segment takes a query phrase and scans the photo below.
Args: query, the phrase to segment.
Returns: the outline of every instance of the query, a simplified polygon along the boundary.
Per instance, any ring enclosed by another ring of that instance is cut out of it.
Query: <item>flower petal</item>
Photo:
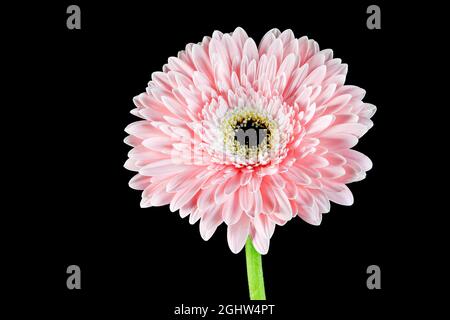
[[[250,228],[250,219],[246,215],[242,215],[239,221],[227,227],[227,238],[229,246],[232,252],[236,254],[240,252],[243,248],[245,244],[249,234]]]

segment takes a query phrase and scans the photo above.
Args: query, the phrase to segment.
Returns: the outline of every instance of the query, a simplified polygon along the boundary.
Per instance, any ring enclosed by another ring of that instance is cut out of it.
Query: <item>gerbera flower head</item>
[[[270,30],[257,46],[241,27],[227,35],[217,31],[210,37],[204,37],[202,43],[190,44],[175,57],[170,57],[161,72],[154,72],[145,92],[133,98],[136,107],[131,113],[143,119],[129,125],[125,130],[129,135],[125,141],[133,147],[125,164],[126,169],[138,172],[130,181],[131,188],[142,190],[141,207],[160,206],[170,204],[170,211],[178,211],[182,218],[188,217],[191,225],[200,220],[200,235],[207,241],[221,223],[226,223],[229,248],[235,253],[240,252],[249,236],[257,252],[266,254],[276,225],[281,226],[296,216],[313,225],[320,225],[323,213],[330,211],[330,201],[343,205],[352,205],[353,196],[346,184],[361,180],[372,166],[370,159],[361,153],[351,149],[373,124],[370,119],[375,112],[375,106],[362,101],[366,91],[356,86],[344,85],[348,66],[333,56],[332,49],[320,50],[317,42],[306,37],[296,38],[291,30],[281,32],[277,29]]]

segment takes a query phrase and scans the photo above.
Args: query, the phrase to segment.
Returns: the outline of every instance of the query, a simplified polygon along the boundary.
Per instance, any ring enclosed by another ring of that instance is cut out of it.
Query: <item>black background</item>
[[[416,47],[408,40],[422,37],[407,24],[411,16],[405,7],[396,8],[383,2],[373,2],[381,7],[381,30],[368,30],[366,25],[368,1],[357,4],[329,2],[224,2],[196,3],[152,2],[93,3],[78,1],[35,6],[23,13],[34,27],[23,37],[14,38],[31,68],[20,73],[24,95],[16,101],[21,107],[17,116],[25,118],[20,138],[26,155],[19,184],[22,196],[18,206],[10,212],[18,231],[10,239],[21,250],[14,250],[15,258],[9,263],[21,274],[13,280],[19,296],[27,295],[40,302],[38,306],[62,319],[74,315],[126,315],[125,319],[149,318],[168,319],[177,304],[219,304],[248,302],[244,253],[234,255],[227,247],[225,226],[221,226],[209,242],[201,240],[197,223],[194,227],[166,207],[143,209],[139,207],[140,193],[127,187],[133,173],[123,168],[129,149],[123,142],[125,126],[136,119],[128,112],[133,108],[132,97],[144,91],[153,71],[159,71],[164,63],[190,42],[197,42],[214,31],[231,32],[240,25],[257,43],[270,28],[292,29],[297,37],[305,35],[317,41],[322,49],[329,48],[350,67],[346,82],[367,89],[365,101],[376,105],[375,125],[355,148],[373,159],[374,167],[363,181],[350,185],[356,201],[352,207],[334,205],[318,228],[297,219],[275,230],[268,255],[263,257],[267,296],[270,303],[276,304],[276,319],[304,318],[306,312],[322,315],[366,317],[413,311],[420,306],[412,302],[428,293],[432,275],[424,271],[431,263],[431,249],[423,241],[433,222],[424,218],[417,229],[417,220],[425,214],[420,202],[417,181],[423,173],[416,168],[417,158],[411,150],[418,141],[414,135],[418,129],[411,118],[420,106],[411,102],[414,89],[406,83],[416,74],[411,66],[417,60]],[[82,289],[69,291],[66,286],[66,267],[72,264],[80,265],[82,273]],[[68,30],[66,9],[71,3],[81,6],[81,30]],[[381,290],[368,290],[366,268],[373,263],[381,267]],[[18,20],[11,30],[22,24]]]

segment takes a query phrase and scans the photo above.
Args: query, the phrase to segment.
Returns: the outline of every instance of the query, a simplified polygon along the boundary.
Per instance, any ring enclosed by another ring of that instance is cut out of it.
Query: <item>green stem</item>
[[[250,238],[248,238],[245,247],[246,256],[247,272],[250,296],[250,300],[266,300],[263,275],[261,255],[256,251]]]

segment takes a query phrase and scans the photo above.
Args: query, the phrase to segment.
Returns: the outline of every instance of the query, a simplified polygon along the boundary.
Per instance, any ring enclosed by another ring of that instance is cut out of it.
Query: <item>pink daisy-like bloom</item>
[[[207,241],[222,223],[227,224],[227,237],[230,250],[235,253],[240,252],[249,236],[259,254],[266,254],[276,225],[281,226],[296,216],[313,225],[320,225],[323,213],[330,211],[330,201],[342,205],[352,205],[353,196],[346,184],[364,179],[365,173],[373,167],[370,159],[361,153],[352,149],[373,124],[371,119],[377,107],[362,101],[366,91],[356,86],[344,85],[348,66],[333,56],[332,49],[320,50],[317,42],[306,37],[296,38],[291,30],[280,32],[277,28],[268,32],[257,46],[242,28],[237,28],[232,34],[223,34],[217,31],[197,44],[189,44],[175,57],[170,57],[162,72],[154,72],[145,92],[133,98],[136,108],[131,112],[144,120],[132,123],[125,129],[129,135],[125,141],[133,147],[125,164],[126,169],[138,172],[130,181],[131,188],[142,190],[141,208],[170,204],[170,211],[178,210],[182,218],[189,216],[189,222],[193,224],[200,220],[200,235]],[[254,129],[258,134],[257,139],[251,143],[253,137],[249,129]],[[238,138],[241,132],[245,140]]]

